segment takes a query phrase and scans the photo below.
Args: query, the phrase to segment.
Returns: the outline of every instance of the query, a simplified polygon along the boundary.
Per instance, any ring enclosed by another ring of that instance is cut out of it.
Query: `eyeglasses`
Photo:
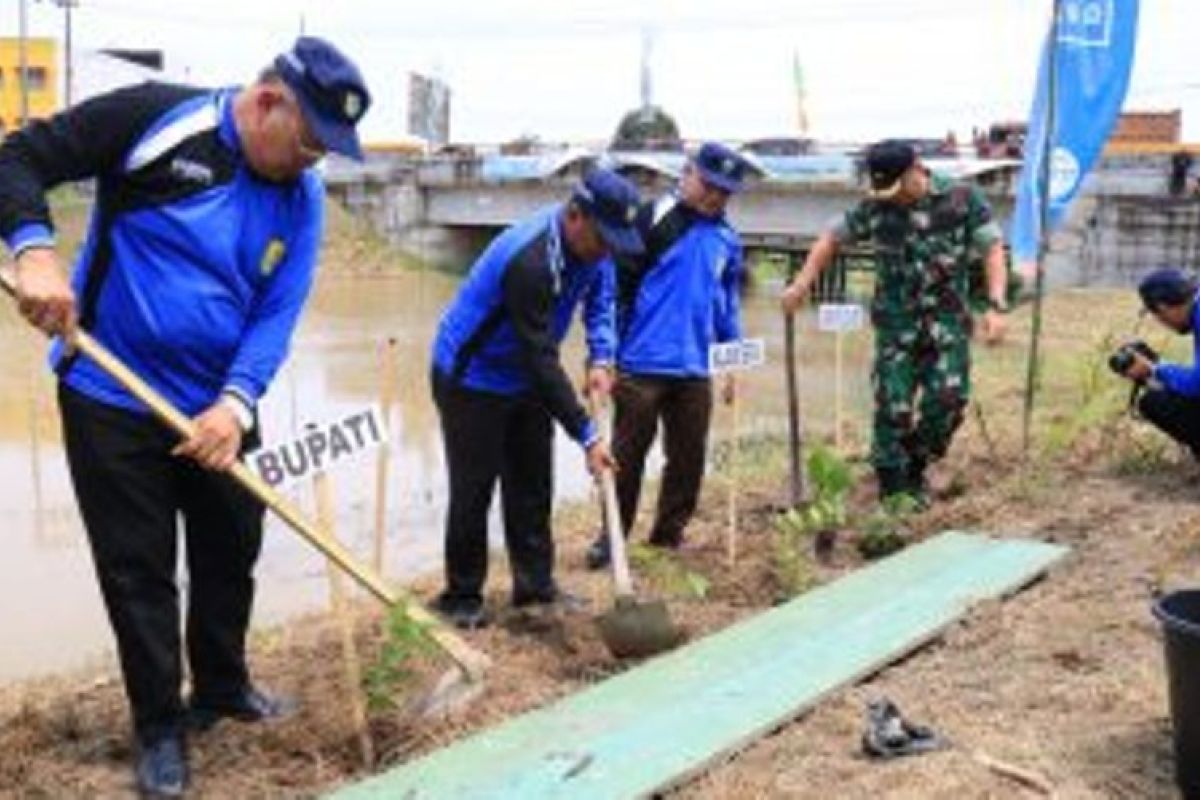
[[[296,151],[305,163],[315,163],[325,157],[327,153],[325,146],[318,141],[311,131],[306,121],[298,101],[293,100],[291,104],[293,109],[295,122],[295,134],[293,138]]]

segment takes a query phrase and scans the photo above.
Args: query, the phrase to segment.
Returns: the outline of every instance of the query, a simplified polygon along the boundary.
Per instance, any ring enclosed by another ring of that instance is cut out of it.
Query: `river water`
[[[442,515],[446,497],[444,465],[437,416],[428,391],[428,350],[437,319],[455,291],[456,279],[439,273],[411,271],[384,277],[332,277],[319,283],[293,343],[293,352],[262,404],[262,417],[268,443],[299,436],[308,422],[327,423],[379,401],[384,354],[391,352],[398,371],[396,399],[390,417],[384,574],[395,581],[440,567]],[[111,639],[63,457],[52,377],[45,365],[45,346],[9,306],[0,308],[4,347],[0,355],[0,476],[4,487],[0,508],[3,554],[0,560],[0,681],[85,666],[111,655]],[[254,625],[264,626],[325,605],[328,592],[324,563],[306,543],[271,518],[258,571],[259,589]],[[746,375],[739,416],[742,434],[783,431],[782,325],[771,286],[745,300],[746,336],[767,338],[768,366]],[[336,533],[366,562],[374,550],[377,456],[370,452],[329,472],[337,510]],[[814,333],[811,317],[801,321],[801,352],[806,354],[802,397],[811,428],[819,430],[832,424],[835,366],[833,336]],[[862,420],[867,405],[866,366],[868,338],[862,333],[846,336],[843,349],[846,418]],[[559,432],[556,442],[556,498],[562,502],[587,497],[590,486],[578,448]],[[565,348],[564,364],[582,364],[582,349],[576,329]],[[304,485],[288,492],[310,514],[314,506],[312,486]],[[732,414],[722,410],[713,422],[718,437],[728,433]]]

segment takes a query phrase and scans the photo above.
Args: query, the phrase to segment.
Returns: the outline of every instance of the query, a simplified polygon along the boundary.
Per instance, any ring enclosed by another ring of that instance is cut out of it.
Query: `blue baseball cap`
[[[731,194],[739,192],[743,186],[743,181],[750,166],[748,161],[730,148],[718,142],[706,142],[698,150],[692,161],[705,182]]]
[[[291,50],[275,58],[274,66],[283,80],[295,93],[306,121],[321,144],[328,150],[360,161],[364,158],[355,127],[370,106],[371,98],[361,74],[355,64],[330,43],[317,37],[303,36],[298,38]]]
[[[1195,296],[1197,289],[1196,281],[1177,268],[1164,267],[1153,270],[1145,275],[1138,283],[1138,292],[1146,309],[1153,310],[1160,306],[1167,305],[1175,306],[1184,304]]]
[[[624,255],[635,255],[644,252],[644,246],[636,225],[640,204],[640,196],[632,183],[612,170],[600,166],[587,171],[573,191],[572,200],[592,218],[602,238],[613,254]]]

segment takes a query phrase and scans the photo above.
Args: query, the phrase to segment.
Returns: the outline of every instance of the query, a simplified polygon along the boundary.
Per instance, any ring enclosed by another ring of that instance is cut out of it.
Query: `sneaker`
[[[610,565],[611,561],[610,545],[607,536],[601,536],[594,541],[588,548],[585,555],[585,566],[590,571],[597,571],[605,569]]]
[[[194,697],[187,712],[187,721],[190,728],[197,731],[207,731],[223,718],[249,723],[277,721],[288,718],[296,712],[298,705],[293,699],[280,696],[272,696],[253,687],[247,687],[237,699],[230,701],[212,701]]]
[[[167,798],[182,797],[188,785],[189,775],[184,741],[181,735],[166,735],[140,747],[135,766],[135,777],[138,790],[143,798]]]
[[[488,626],[492,620],[485,610],[482,598],[452,598],[444,593],[438,597],[433,606],[434,610],[456,627],[463,630],[477,630]]]
[[[869,701],[867,713],[867,728],[863,735],[862,746],[865,753],[874,758],[885,759],[931,752],[946,747],[947,742],[926,726],[910,722],[903,717],[894,703],[886,698]]]

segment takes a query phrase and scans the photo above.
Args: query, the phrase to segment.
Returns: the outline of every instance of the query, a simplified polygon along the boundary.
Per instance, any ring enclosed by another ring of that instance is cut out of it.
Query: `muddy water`
[[[398,376],[397,400],[389,419],[392,443],[385,452],[388,465],[385,573],[394,579],[437,568],[446,491],[438,421],[428,391],[428,348],[437,317],[454,292],[455,280],[434,273],[407,273],[387,278],[332,278],[320,284],[294,342],[293,353],[264,401],[262,415],[268,442],[298,436],[306,422],[330,421],[378,400],[386,340],[393,339]],[[52,380],[44,366],[44,347],[7,306],[0,309],[0,479],[4,486],[0,502],[0,681],[73,668],[110,656],[111,638],[97,590],[86,540],[77,514],[62,451]],[[326,604],[328,591],[324,564],[303,541],[270,518],[260,567],[255,625],[268,624]],[[746,299],[745,334],[768,338],[768,367],[746,375],[739,416],[742,434],[783,431],[782,325],[770,289]],[[338,535],[366,561],[373,553],[377,456],[369,453],[332,471]],[[814,333],[812,319],[801,320],[804,412],[809,430],[828,430],[833,418],[834,348],[831,335]],[[846,418],[860,430],[867,401],[865,373],[868,339],[861,333],[844,341]],[[577,448],[560,433],[556,445],[556,495],[560,501],[584,497],[590,486]],[[289,492],[305,510],[314,509],[310,485]],[[582,363],[581,345],[575,336],[567,343],[566,364]],[[727,435],[732,417],[722,410],[714,421],[717,436]]]

